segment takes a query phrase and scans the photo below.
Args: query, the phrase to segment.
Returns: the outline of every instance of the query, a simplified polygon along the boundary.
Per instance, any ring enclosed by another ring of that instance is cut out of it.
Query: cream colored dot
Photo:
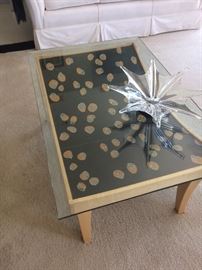
[[[109,99],[108,101],[110,105],[111,104],[113,106],[118,106],[118,102],[117,101],[113,99]]]
[[[74,62],[73,58],[69,57],[68,57],[65,59],[65,63],[68,65],[70,65],[74,63]]]
[[[191,155],[191,159],[193,163],[197,164],[202,165],[202,156]]]
[[[104,73],[104,72],[103,68],[97,68],[96,71],[97,74],[100,75]]]
[[[89,134],[92,134],[95,130],[96,129],[92,126],[85,126],[84,131]]]
[[[121,170],[114,170],[113,172],[113,176],[116,178],[120,179],[124,179],[125,173]]]
[[[110,135],[111,133],[111,129],[107,127],[104,127],[102,130],[105,135]]]
[[[129,135],[127,137],[127,141],[128,141],[132,143],[136,143],[136,140],[133,136]]]
[[[116,48],[116,52],[119,54],[123,53],[122,52],[122,48],[121,47],[117,47],[119,48]]]
[[[124,65],[123,61],[116,61],[115,64],[117,67],[124,66]]]
[[[103,61],[105,61],[107,58],[106,54],[100,54],[99,58]]]
[[[103,64],[102,60],[101,60],[97,58],[95,61],[95,64],[99,66],[102,66]]]
[[[157,157],[158,155],[157,151],[153,150],[150,150],[149,153],[151,157]]]
[[[53,102],[59,102],[60,100],[60,96],[54,93],[51,93],[49,96],[50,100]]]
[[[100,143],[100,145],[99,145],[101,150],[103,150],[105,152],[109,151],[108,150],[108,146],[104,143]]]
[[[77,189],[82,192],[84,192],[86,189],[86,185],[84,183],[80,182],[77,184]]]
[[[110,72],[107,76],[107,80],[110,82],[112,82],[112,81],[114,78],[113,74],[111,73]]]
[[[78,154],[77,157],[78,160],[82,161],[86,160],[87,156],[88,155],[84,152],[82,152]]]
[[[46,69],[50,71],[53,71],[54,69],[54,64],[53,64],[49,62],[49,63],[46,64]]]
[[[63,85],[59,85],[58,90],[61,92],[65,91],[64,90],[64,86]]]
[[[60,135],[59,139],[62,141],[65,141],[69,139],[69,134],[65,132],[62,132]]]
[[[140,140],[144,142],[145,140],[145,134],[141,133],[138,134],[140,135],[138,135],[140,139]]]
[[[128,81],[125,80],[124,83],[124,85],[128,85]],[[124,102],[128,103],[127,97],[126,99],[125,97]]]
[[[108,111],[108,113],[112,115],[116,115],[116,110],[113,108],[109,108]]]
[[[137,64],[137,58],[134,56],[131,57],[131,61],[133,64]]]
[[[77,107],[80,112],[85,112],[86,110],[86,104],[84,103],[79,103]]]
[[[97,104],[93,103],[90,103],[88,106],[88,111],[93,113],[97,111],[98,107]]]
[[[183,151],[183,147],[180,145],[173,145],[173,149],[180,152]]]
[[[73,154],[71,150],[67,150],[63,153],[63,157],[67,159],[72,159],[73,158]]]
[[[80,179],[84,181],[88,180],[90,176],[89,172],[87,171],[83,171],[80,175]]]
[[[87,92],[86,87],[85,89],[84,87],[80,89],[80,95],[83,96],[87,94]]]
[[[120,144],[120,140],[119,140],[115,138],[116,139],[112,139],[112,143],[115,147],[119,147],[121,143]]]
[[[76,133],[77,132],[77,128],[73,126],[69,126],[68,128],[67,126],[67,130],[72,133]]]
[[[81,86],[79,82],[77,81],[73,81],[73,86],[75,89],[79,89]]]
[[[50,80],[48,84],[51,89],[56,89],[58,85],[59,84],[57,80]]]
[[[127,163],[127,170],[132,174],[136,174],[138,170],[136,165],[133,163]]]
[[[64,74],[61,72],[59,72],[57,77],[60,82],[65,82],[66,81],[66,77],[65,74]]]
[[[112,150],[110,153],[111,157],[114,158],[118,158],[119,156],[119,152],[116,150]]]
[[[89,53],[87,57],[89,61],[92,61],[94,58],[94,56],[91,52],[90,55]]]
[[[140,124],[131,124],[130,126],[132,130],[136,131],[140,129]]]
[[[106,83],[102,84],[101,89],[106,92],[110,91],[109,90],[109,88],[108,84],[104,84]]]
[[[129,121],[130,119],[129,115],[128,115],[125,113],[124,112],[121,116],[121,119],[124,121]]]
[[[169,130],[165,130],[164,132],[166,136],[170,138],[171,137],[173,136],[173,132]]]
[[[179,133],[175,133],[174,135],[174,139],[178,140],[182,140],[183,138],[183,134]]]
[[[147,165],[149,169],[156,171],[160,170],[158,169],[160,168],[158,163],[153,161],[149,161],[148,163],[147,161]]]
[[[69,168],[71,171],[75,171],[78,167],[79,166],[75,163],[71,163],[69,167]]]
[[[159,152],[161,149],[161,147],[159,145],[155,144],[151,144],[150,147],[150,149],[154,150]]]
[[[94,121],[96,118],[96,116],[92,114],[90,115],[88,115],[86,121],[89,123],[95,122]]]
[[[80,75],[85,75],[85,72],[82,68],[78,67],[76,69],[76,73]]]
[[[144,115],[140,114],[141,115],[138,115],[137,119],[138,121],[143,123],[146,122],[146,117]]]
[[[63,113],[62,114],[61,112],[60,117],[63,122],[67,122],[69,118],[69,116],[67,114]]]
[[[122,122],[117,120],[117,121],[114,122],[114,126],[119,129],[121,129],[123,127],[123,123]]]
[[[78,117],[76,116],[71,116],[70,120],[70,124],[73,125],[75,125],[77,123],[78,119]]]
[[[94,88],[93,87],[93,82],[91,81],[86,81],[85,84],[86,87],[90,89]]]
[[[95,177],[91,177],[89,180],[89,183],[93,186],[95,186],[99,184],[99,178]]]

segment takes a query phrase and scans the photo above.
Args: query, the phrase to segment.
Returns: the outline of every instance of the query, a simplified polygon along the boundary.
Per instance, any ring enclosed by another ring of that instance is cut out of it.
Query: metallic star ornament
[[[146,113],[151,116],[154,122],[159,129],[162,123],[162,119],[171,113],[180,113],[188,115],[196,118],[201,120],[202,117],[188,109],[185,105],[186,101],[189,97],[184,96],[180,97],[176,94],[170,94],[172,90],[176,89],[176,87],[182,78],[182,74],[178,73],[173,76],[165,76],[161,75],[157,69],[155,61],[151,60],[150,66],[147,72],[143,75],[139,75],[134,73],[123,66],[120,67],[127,77],[128,81],[126,85],[120,86],[109,85],[109,89],[117,92],[125,96],[128,102],[127,106],[120,110],[119,113],[129,113],[135,111],[141,111]]]

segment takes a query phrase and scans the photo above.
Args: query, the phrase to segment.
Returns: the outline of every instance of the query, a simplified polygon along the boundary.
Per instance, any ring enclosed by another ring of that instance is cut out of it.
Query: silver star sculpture
[[[127,84],[123,86],[119,86],[109,85],[109,89],[117,92],[123,95],[127,98],[128,103],[126,107],[120,110],[119,113],[128,113],[134,111],[141,111],[146,113],[150,115],[158,128],[162,127],[161,126],[162,119],[171,113],[182,113],[194,117],[198,119],[202,119],[202,117],[188,109],[186,106],[183,106],[187,97],[179,97],[179,95],[173,94],[169,94],[180,81],[182,77],[182,73],[178,73],[173,76],[165,76],[161,75],[157,69],[155,61],[151,60],[150,66],[147,72],[143,75],[139,75],[134,73],[123,66],[120,67],[126,75],[128,79]],[[181,101],[181,104],[175,101]]]

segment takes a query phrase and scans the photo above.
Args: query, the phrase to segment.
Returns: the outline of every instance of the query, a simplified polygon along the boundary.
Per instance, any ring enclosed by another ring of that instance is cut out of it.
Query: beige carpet
[[[76,217],[60,221],[57,220],[54,199],[50,183],[44,146],[32,84],[28,61],[28,52],[0,55],[0,208],[0,270],[7,270],[68,270],[192,270],[202,270],[202,185],[196,190],[189,205],[187,215],[176,215],[173,209],[176,189],[174,188],[158,192],[94,211],[93,222],[94,241],[92,245],[86,246],[80,240],[79,228]],[[185,70],[185,75],[183,84],[195,89],[201,88],[202,71],[200,67],[202,62],[202,56],[199,51],[202,46],[200,42],[200,31],[190,31],[163,35],[143,39],[164,64],[170,72]]]

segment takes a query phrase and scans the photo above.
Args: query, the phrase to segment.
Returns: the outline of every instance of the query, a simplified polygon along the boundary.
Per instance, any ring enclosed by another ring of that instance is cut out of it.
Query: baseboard
[[[0,53],[5,53],[9,52],[18,51],[24,50],[33,49],[35,48],[34,41],[26,41],[28,42],[24,42],[12,44],[4,45],[0,45]]]

